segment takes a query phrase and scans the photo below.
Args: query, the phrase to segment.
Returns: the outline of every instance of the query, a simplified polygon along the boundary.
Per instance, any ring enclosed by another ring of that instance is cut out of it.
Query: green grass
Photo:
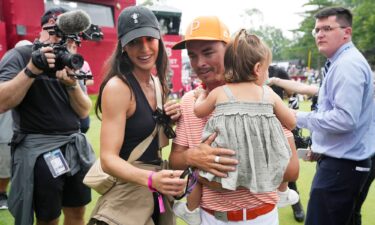
[[[306,212],[306,207],[308,200],[311,182],[315,172],[315,163],[300,161],[300,175],[297,183],[300,194],[301,201]],[[375,186],[373,185],[362,208],[362,225],[373,225],[375,220],[374,212],[375,210]],[[91,126],[88,132],[88,137],[96,152],[98,155],[99,149],[99,144],[100,122],[96,117],[92,111],[90,115],[91,119]],[[293,212],[290,206],[279,210],[280,225],[297,225],[302,224],[295,221],[293,217]],[[0,225],[9,225],[14,224],[14,220],[10,214],[7,210],[0,210]],[[85,216],[88,222],[91,212],[99,195],[93,190],[93,200],[87,207],[86,214]],[[306,102],[301,104],[301,109],[307,111],[310,103]],[[170,151],[170,147],[168,147],[163,150],[164,154],[163,154],[166,158]],[[185,223],[178,219],[177,225],[185,225]],[[93,101],[95,101],[95,96],[92,96]],[[60,223],[62,225],[63,223],[61,218]]]

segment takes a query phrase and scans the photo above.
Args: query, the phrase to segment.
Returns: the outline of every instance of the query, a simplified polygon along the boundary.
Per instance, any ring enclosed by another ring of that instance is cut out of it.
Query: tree
[[[315,25],[315,21],[314,16],[319,10],[325,7],[332,6],[332,2],[328,0],[311,0],[303,6],[310,8],[303,13],[304,19],[300,24],[300,27],[294,31],[296,37],[295,41],[291,47],[292,51],[290,54],[296,58],[298,58],[304,61],[308,64],[311,59],[310,66],[313,68],[321,68],[324,63],[325,59],[318,51],[315,44],[315,40],[311,32]],[[309,55],[312,57],[309,60]]]
[[[375,2],[372,0],[356,0],[358,1],[353,1],[354,3],[353,16],[354,14],[353,25],[353,41],[361,52],[363,53],[369,62],[372,67],[375,67],[375,32],[374,34],[375,26],[375,13],[374,15]]]
[[[281,29],[270,26],[260,26],[259,29],[249,29],[248,31],[251,33],[255,34],[261,38],[270,48],[272,50],[273,58],[275,61],[279,61],[285,59],[286,55],[284,49],[286,49],[290,42],[283,34]]]
[[[292,47],[292,49],[296,50],[293,54],[297,56],[305,55],[307,59],[307,50],[312,52],[312,65],[316,68],[320,68],[325,60],[323,56],[318,53],[314,39],[310,34],[315,22],[314,15],[322,8],[335,5],[336,6],[340,5],[348,8],[352,11],[354,16],[353,21],[353,41],[358,48],[365,56],[371,65],[375,67],[375,33],[373,32],[375,29],[375,16],[374,11],[375,5],[375,1],[371,0],[331,0],[333,1],[325,0],[311,0],[304,5],[314,8],[304,12],[305,19],[301,22],[300,26],[301,27],[294,32],[301,34],[296,39],[296,41]]]
[[[144,2],[139,5],[146,6],[150,6],[154,5],[154,0],[145,0]]]
[[[259,37],[269,46],[272,51],[274,61],[275,60],[282,60],[284,56],[283,50],[290,42],[283,34],[281,29],[276,28],[271,26],[262,26],[263,20],[263,13],[259,9],[254,8],[250,9],[245,9],[241,16],[248,26],[250,23],[250,28],[247,32],[255,34]]]
[[[264,20],[263,14],[259,9],[255,8],[250,8],[252,9],[245,9],[243,13],[239,16],[242,18],[243,24],[243,25],[248,27],[257,28],[263,23],[263,18]]]

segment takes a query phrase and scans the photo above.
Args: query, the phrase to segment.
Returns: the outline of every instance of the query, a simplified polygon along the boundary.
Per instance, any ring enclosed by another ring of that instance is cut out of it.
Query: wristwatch
[[[27,66],[24,70],[24,73],[30,78],[35,78],[39,75],[33,73]]]

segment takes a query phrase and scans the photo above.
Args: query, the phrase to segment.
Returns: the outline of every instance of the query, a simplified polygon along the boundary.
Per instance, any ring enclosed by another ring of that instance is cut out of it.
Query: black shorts
[[[42,155],[37,158],[34,169],[34,189],[33,202],[36,218],[43,221],[52,221],[60,216],[62,207],[79,207],[84,206],[91,201],[91,189],[86,186],[82,183],[85,173],[81,170],[73,176],[62,175],[54,179]]]

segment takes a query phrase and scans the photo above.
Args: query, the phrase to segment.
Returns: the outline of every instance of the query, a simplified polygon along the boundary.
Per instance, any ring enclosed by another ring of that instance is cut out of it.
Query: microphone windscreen
[[[90,17],[87,13],[82,10],[75,10],[77,11],[72,11],[64,13],[58,16],[56,23],[58,27],[63,33],[68,34],[74,34],[82,32],[86,30],[90,27],[91,23],[91,21]]]

